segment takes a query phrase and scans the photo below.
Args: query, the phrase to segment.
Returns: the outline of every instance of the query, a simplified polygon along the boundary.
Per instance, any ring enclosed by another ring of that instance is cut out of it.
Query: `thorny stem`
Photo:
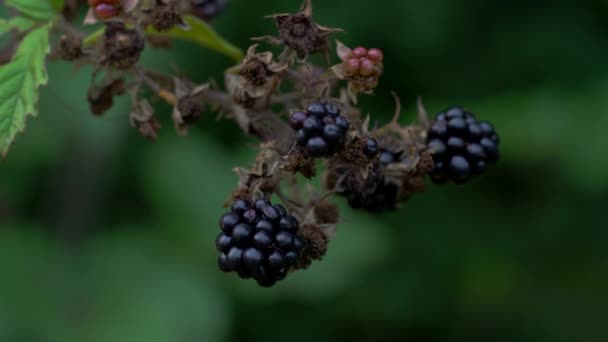
[[[219,106],[225,111],[232,112],[235,120],[246,134],[251,134],[257,137],[264,142],[273,140],[284,141],[291,143],[293,140],[293,132],[287,124],[271,111],[263,110],[246,110],[233,101],[232,97],[226,92],[218,90],[207,90],[201,93],[202,101],[209,104]],[[161,86],[152,77],[161,79],[167,82],[173,81],[167,76],[154,71],[146,70],[140,67],[135,67],[136,76],[149,88],[156,94],[168,103],[175,106],[178,100],[174,94]],[[289,147],[285,146],[277,146],[278,149],[284,152]]]

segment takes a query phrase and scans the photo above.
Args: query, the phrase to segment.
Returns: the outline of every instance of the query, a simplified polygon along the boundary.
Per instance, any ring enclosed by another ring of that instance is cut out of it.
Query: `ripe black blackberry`
[[[310,156],[316,158],[332,155],[340,150],[343,146],[345,135],[348,130],[350,123],[345,117],[341,115],[339,107],[331,103],[320,103],[316,102],[309,105],[305,111],[298,111],[291,114],[290,119],[290,124],[293,129],[297,131],[296,136],[296,141],[298,145],[305,149]]]
[[[225,9],[228,4],[228,0],[191,0],[191,5],[193,14],[199,17],[204,20],[208,21],[214,18],[220,14]]]
[[[296,218],[288,214],[285,208],[281,205],[272,205],[267,199],[259,199],[253,204],[246,200],[238,199],[233,202],[230,212],[223,215],[220,221],[220,227],[223,232],[219,234],[216,240],[216,247],[221,253],[218,260],[219,268],[225,272],[235,272],[242,278],[254,278],[260,286],[270,287],[287,276],[289,269],[297,262],[299,253],[303,247],[303,240],[298,236],[299,224]]]
[[[445,183],[450,180],[456,183],[466,183],[472,176],[484,173],[488,165],[495,164],[498,160],[499,154],[498,150],[499,138],[492,124],[486,121],[477,121],[474,114],[466,111],[462,107],[456,106],[439,113],[427,133],[427,144],[429,152],[433,155],[435,167],[429,174],[434,183]]]
[[[370,172],[365,180],[360,179],[352,174],[346,177],[343,182],[343,188],[345,189],[342,193],[347,199],[349,206],[355,209],[364,209],[370,212],[380,212],[384,210],[396,208],[399,198],[399,189],[398,185],[390,182],[384,175],[384,168],[390,164],[400,162],[401,157],[399,153],[395,153],[385,149],[379,149],[376,139],[370,139],[365,146],[363,150],[373,152],[372,154],[378,156],[378,161]]]

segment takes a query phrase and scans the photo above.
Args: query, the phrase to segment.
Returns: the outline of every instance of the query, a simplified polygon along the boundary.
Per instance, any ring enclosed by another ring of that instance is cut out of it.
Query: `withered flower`
[[[236,102],[246,108],[252,107],[257,99],[265,97],[269,95],[277,84],[274,76],[284,70],[288,67],[287,63],[278,63],[273,60],[273,54],[270,52],[256,53],[257,44],[253,44],[248,50],[242,64],[238,65],[227,70],[225,74],[225,80],[226,88]]]
[[[188,27],[184,22],[178,10],[177,2],[164,0],[155,6],[151,11],[151,23],[154,29],[158,31],[166,31],[172,28],[177,25],[183,27]]]
[[[202,115],[204,108],[203,109],[202,96],[203,92],[209,89],[209,84],[207,83],[199,86],[191,87],[178,78],[174,78],[177,101],[173,109],[172,117],[178,134],[183,135],[187,134],[187,128],[197,122]]]
[[[156,141],[158,136],[158,131],[161,127],[160,123],[154,114],[154,110],[147,100],[142,100],[134,102],[131,112],[129,116],[131,126],[135,128],[139,131],[141,135],[147,139],[152,141]]]
[[[119,69],[127,69],[133,66],[139,60],[145,44],[143,34],[137,30],[127,28],[123,22],[107,22],[103,39],[103,56],[101,57],[100,64],[110,66]]]
[[[126,89],[125,79],[119,78],[117,79],[113,79],[106,81],[104,85],[101,86],[91,85],[88,92],[88,100],[91,111],[94,115],[100,116],[113,106],[113,98],[124,94]]]
[[[266,36],[257,38],[254,40],[264,40],[272,44],[279,45],[285,45],[286,48],[294,52],[298,59],[302,60],[310,55],[318,53],[327,53],[329,49],[328,37],[331,33],[343,31],[340,29],[330,28],[319,25],[312,20],[312,5],[311,0],[305,0],[299,12],[292,14],[276,14],[267,17],[274,19],[278,28],[279,37]]]
[[[270,52],[257,53],[256,50],[259,44],[253,44],[248,50],[238,74],[242,77],[242,84],[246,92],[253,98],[265,96],[273,85],[272,84],[271,80],[274,75],[283,71],[289,66],[285,63],[278,63],[273,61],[273,54]]]
[[[68,61],[75,61],[85,56],[82,45],[82,40],[74,35],[65,34],[61,36],[59,44],[56,55],[63,60]]]

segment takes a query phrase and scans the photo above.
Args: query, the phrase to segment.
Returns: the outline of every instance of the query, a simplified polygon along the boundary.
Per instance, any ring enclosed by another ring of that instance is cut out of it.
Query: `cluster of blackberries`
[[[488,165],[496,163],[499,155],[498,151],[499,139],[492,124],[486,121],[477,121],[473,113],[467,112],[461,107],[456,106],[438,114],[428,132],[427,143],[429,151],[433,156],[435,167],[430,173],[431,179],[437,183],[444,183],[451,180],[457,183],[465,183],[471,176],[482,174]]]
[[[299,224],[296,218],[288,214],[285,208],[281,205],[273,205],[266,199],[259,199],[252,205],[248,200],[238,199],[233,202],[230,212],[223,215],[220,221],[220,226],[223,232],[216,238],[216,247],[221,253],[218,260],[219,268],[225,272],[237,272],[241,278],[254,278],[260,286],[270,287],[287,276],[289,269],[298,261],[299,253],[303,247],[303,240],[297,235],[299,228]]]
[[[297,111],[291,114],[290,119],[290,125],[296,132],[296,140],[298,145],[304,148],[311,157],[321,157],[330,155],[339,151],[343,146],[345,136],[350,124],[348,120],[342,115],[338,106],[332,103],[320,103],[316,102],[309,105],[305,111]]]
[[[98,18],[106,20],[112,18],[118,14],[120,10],[121,6],[122,0],[88,0],[88,4],[93,10],[95,14]]]
[[[375,48],[367,49],[363,47],[357,47],[347,56],[343,60],[345,72],[348,77],[357,79],[361,85],[365,90],[374,90],[378,85],[379,79],[383,72],[383,54],[381,50]]]
[[[226,7],[228,3],[228,0],[191,0],[192,13],[197,16],[204,20],[208,21],[219,15]]]

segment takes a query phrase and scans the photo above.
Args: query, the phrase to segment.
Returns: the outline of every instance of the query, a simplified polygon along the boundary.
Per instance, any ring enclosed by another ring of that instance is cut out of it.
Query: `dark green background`
[[[176,136],[169,120],[169,108],[156,101],[164,126],[157,144],[147,143],[128,125],[128,101],[122,99],[104,118],[90,116],[85,99],[91,70],[56,61],[49,65],[50,85],[42,90],[40,113],[0,166],[0,341],[14,342],[81,341],[99,342],[264,341],[580,341],[608,341],[608,225],[605,221],[608,198],[608,62],[608,1],[407,0],[316,0],[315,16],[322,25],[345,28],[346,33],[334,36],[347,44],[382,48],[386,56],[386,72],[376,96],[364,98],[360,105],[381,123],[389,120],[394,108],[390,90],[400,93],[405,107],[404,123],[414,118],[415,96],[422,95],[431,113],[457,103],[494,122],[502,137],[502,162],[466,186],[432,186],[394,213],[371,216],[343,208],[342,222],[325,260],[304,272],[298,272],[271,290],[217,271],[214,241],[223,203],[237,183],[232,167],[249,164],[255,155],[254,140],[246,139],[230,120],[217,122],[211,112],[185,139]],[[251,36],[275,33],[272,22],[261,18],[266,14],[294,11],[300,2],[280,0],[233,1],[229,10],[215,22],[218,32],[245,49]],[[159,70],[180,72],[201,83],[212,76],[220,81],[229,59],[180,41],[169,51],[147,51],[144,63]]]

